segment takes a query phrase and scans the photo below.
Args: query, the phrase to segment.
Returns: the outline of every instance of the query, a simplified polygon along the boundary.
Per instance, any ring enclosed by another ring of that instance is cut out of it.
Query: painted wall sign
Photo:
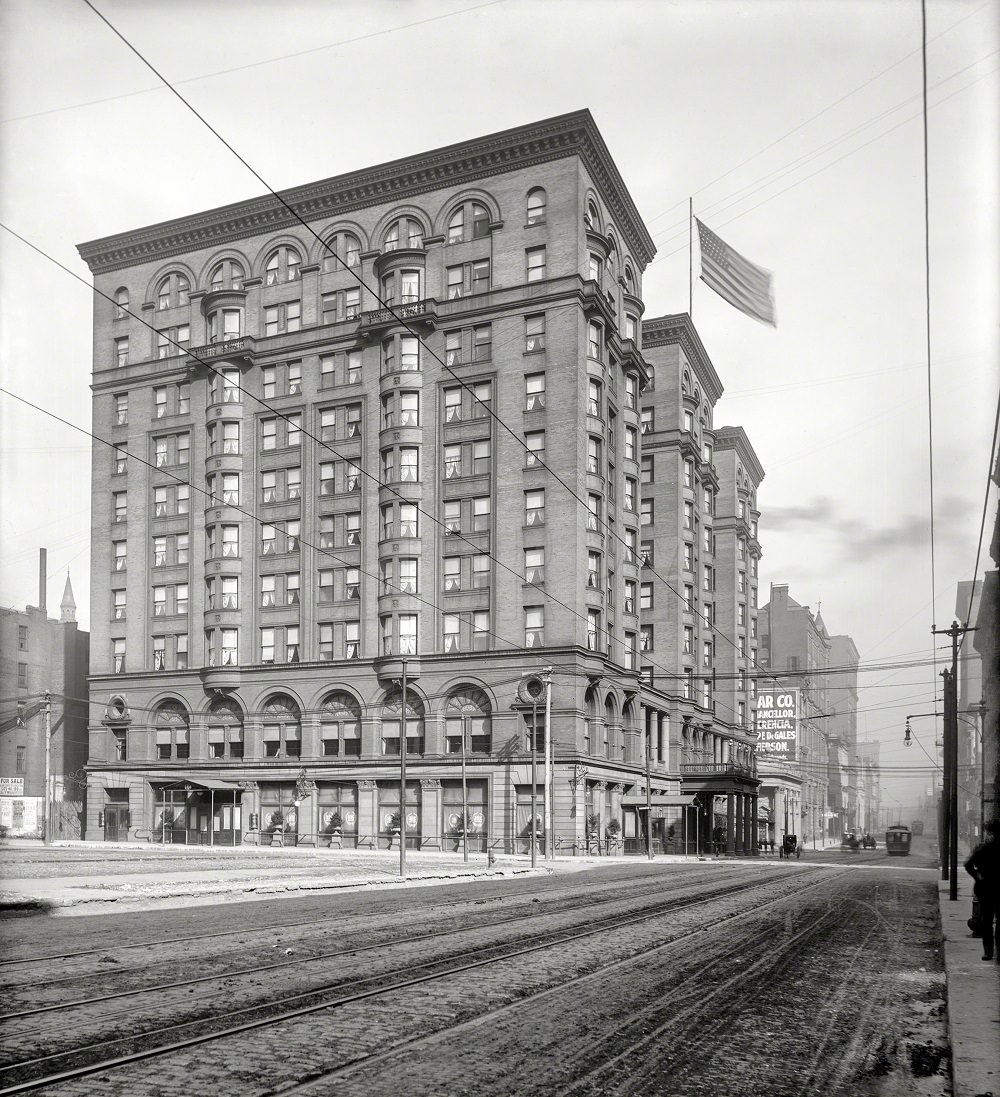
[[[799,689],[793,688],[758,694],[756,713],[757,745],[758,755],[790,761],[796,760],[799,722]]]

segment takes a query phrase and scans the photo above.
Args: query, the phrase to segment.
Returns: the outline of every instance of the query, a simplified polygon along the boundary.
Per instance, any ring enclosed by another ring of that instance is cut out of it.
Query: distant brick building
[[[45,555],[42,549],[39,586],[39,606],[27,606],[24,612],[0,607],[0,803],[0,830],[12,836],[44,836],[46,693],[50,693],[50,757],[51,837],[80,837],[85,784],[83,770],[88,756],[87,683],[89,635],[79,629],[71,583],[67,574],[59,620],[48,618],[45,594]]]

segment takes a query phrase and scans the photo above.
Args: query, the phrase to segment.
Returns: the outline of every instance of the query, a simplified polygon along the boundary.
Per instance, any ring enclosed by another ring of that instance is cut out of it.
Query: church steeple
[[[76,604],[72,589],[69,573],[67,571],[67,577],[64,591],[60,607],[61,613],[60,622],[76,622]]]

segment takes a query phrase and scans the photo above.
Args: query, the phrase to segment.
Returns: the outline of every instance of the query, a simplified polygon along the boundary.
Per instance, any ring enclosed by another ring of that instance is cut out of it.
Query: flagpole
[[[689,315],[693,321],[693,197],[689,197]]]

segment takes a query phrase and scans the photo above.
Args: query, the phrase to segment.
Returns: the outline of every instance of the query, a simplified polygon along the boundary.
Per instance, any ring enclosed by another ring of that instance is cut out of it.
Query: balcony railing
[[[203,361],[218,358],[233,357],[242,357],[253,354],[255,350],[255,339],[250,336],[237,337],[189,349],[187,352],[189,356]]]
[[[724,776],[728,775],[737,776],[754,777],[755,773],[753,767],[734,762],[720,763],[709,762],[707,763],[681,763],[680,770],[682,775],[695,776]]]
[[[428,299],[423,301],[396,304],[389,308],[367,311],[361,314],[359,327],[361,331],[369,330],[392,325],[401,322],[415,320],[428,321],[432,323],[436,320],[436,300]]]

